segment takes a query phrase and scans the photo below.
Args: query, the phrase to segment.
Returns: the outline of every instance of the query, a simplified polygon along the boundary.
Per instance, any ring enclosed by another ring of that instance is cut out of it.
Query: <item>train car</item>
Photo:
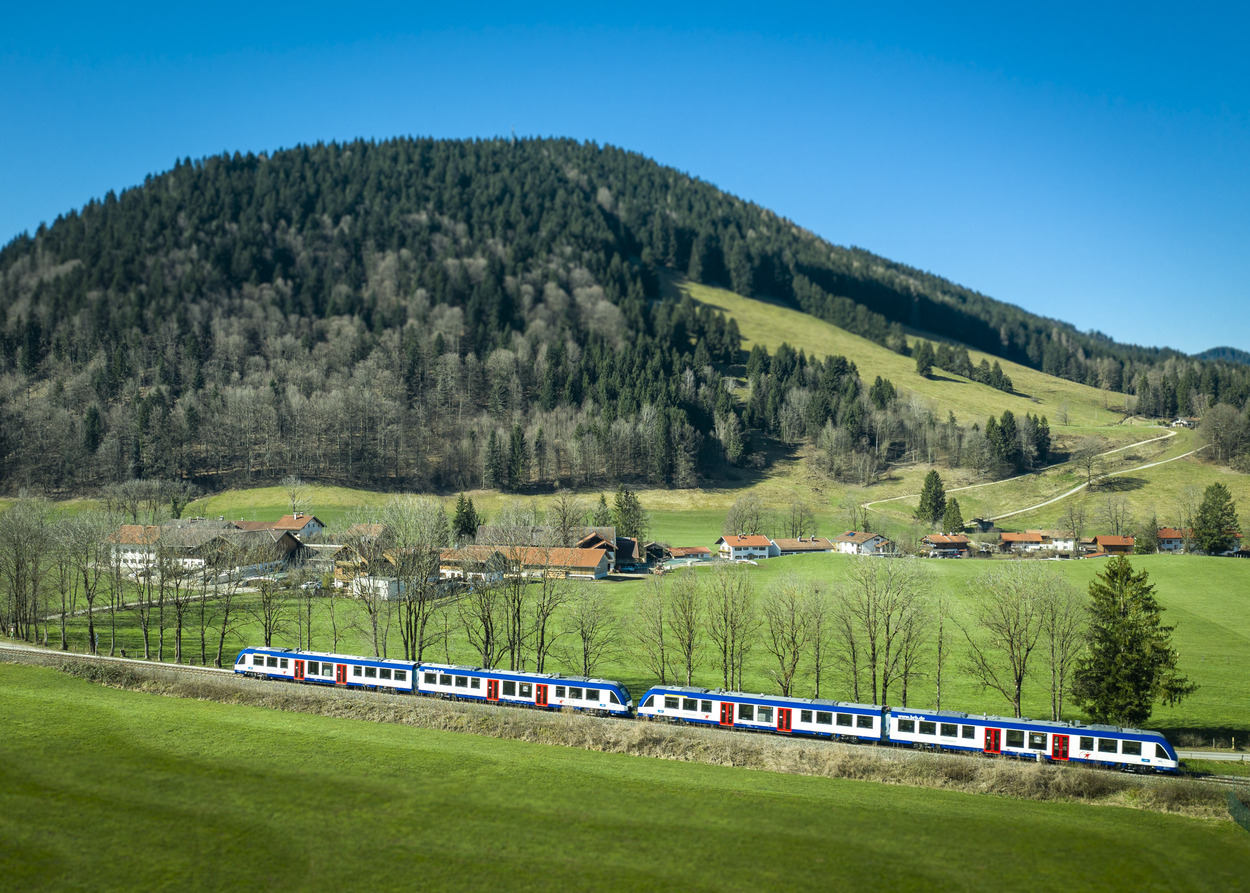
[[[896,707],[889,712],[887,725],[889,742],[947,750],[962,750],[1048,761],[1085,763],[1119,768],[1174,772],[1180,767],[1176,752],[1160,733],[1109,726],[1088,726],[1080,724]]]
[[[234,673],[255,677],[322,685],[413,693],[416,676],[416,663],[405,661],[305,651],[295,651],[284,648],[249,647],[242,650],[237,657],[234,666]]]
[[[638,713],[639,717],[730,728],[834,738],[881,741],[883,732],[883,709],[872,705],[674,686],[658,686],[649,689],[640,702]]]
[[[551,710],[566,710],[628,716],[632,711],[633,702],[627,687],[616,681],[581,677],[568,677],[551,674],[426,663],[421,663],[417,687],[421,694],[451,698],[527,706]]]

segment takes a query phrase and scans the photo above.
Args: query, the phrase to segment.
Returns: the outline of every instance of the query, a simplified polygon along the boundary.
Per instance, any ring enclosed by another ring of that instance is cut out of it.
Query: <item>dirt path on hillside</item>
[[[1090,485],[1106,478],[1154,467],[1191,456],[1205,447],[1200,447],[1184,454],[1168,459],[1106,473],[1079,485],[1057,496],[1037,504],[996,515],[985,520],[995,521],[1031,511],[1038,508],[1045,507],[1077,493]],[[1029,477],[1070,464],[1065,462],[1052,465],[1038,470],[1000,480],[948,489],[946,494],[999,485]],[[1160,436],[1114,448],[1099,454],[1099,456],[1107,456],[1127,450],[1175,437],[1177,432],[1173,430],[1168,430]],[[879,500],[863,503],[862,508],[869,509],[876,505],[903,499],[918,498],[920,494],[906,494]]]

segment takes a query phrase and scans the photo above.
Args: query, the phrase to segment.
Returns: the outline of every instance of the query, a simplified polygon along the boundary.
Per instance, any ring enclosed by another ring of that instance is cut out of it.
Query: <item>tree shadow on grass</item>
[[[1097,481],[1097,491],[1106,492],[1126,492],[1139,490],[1145,487],[1149,481],[1142,478],[1127,476],[1115,476]]]

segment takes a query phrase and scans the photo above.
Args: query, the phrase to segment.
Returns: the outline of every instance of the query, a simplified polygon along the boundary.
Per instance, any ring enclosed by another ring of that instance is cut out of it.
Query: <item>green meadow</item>
[[[0,664],[0,841],[0,876],[6,889],[36,891],[358,889],[544,891],[835,889],[858,886],[889,889],[1172,890],[1236,889],[1250,873],[1250,836],[1231,822],[1193,819],[1123,808],[1047,803],[684,763],[112,690],[41,668]]]

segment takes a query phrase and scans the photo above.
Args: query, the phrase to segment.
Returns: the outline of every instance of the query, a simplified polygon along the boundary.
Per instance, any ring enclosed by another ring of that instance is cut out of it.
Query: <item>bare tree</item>
[[[547,519],[554,529],[554,545],[571,549],[576,543],[576,532],[585,525],[589,509],[587,504],[570,491],[561,489],[547,509]]]
[[[784,528],[788,537],[795,538],[816,534],[816,521],[814,512],[809,503],[800,499],[796,499],[789,504],[784,521]]]
[[[442,588],[440,581],[441,549],[450,544],[450,526],[444,508],[437,500],[426,497],[403,496],[391,498],[383,508],[380,519],[385,535],[385,564],[392,569],[396,577],[401,636],[406,660],[421,661],[430,639],[429,623]]]
[[[280,485],[285,493],[292,515],[306,511],[309,506],[309,489],[297,475],[287,475],[281,481]]]
[[[950,646],[948,639],[948,629],[950,613],[950,606],[949,601],[944,595],[939,595],[932,599],[932,605],[931,612],[936,623],[935,636],[935,652],[934,656],[935,672],[935,709],[940,710],[941,706],[943,675],[946,663],[949,658]]]
[[[532,605],[531,635],[536,672],[545,672],[547,659],[558,642],[561,632],[554,619],[571,597],[569,580],[549,570],[541,575],[537,582],[532,585],[531,601]]]
[[[1042,600],[1047,590],[1059,583],[1042,563],[1021,561],[1003,564],[979,579],[970,593],[973,606],[971,628],[960,626],[968,645],[966,670],[984,688],[990,688],[1002,694],[1011,705],[1016,717],[1021,716],[1022,688],[1028,672],[1030,658],[1038,643],[1042,630]]]
[[[1051,707],[1052,720],[1061,721],[1064,700],[1073,664],[1082,651],[1087,623],[1087,606],[1085,600],[1068,583],[1056,582],[1043,593],[1040,603],[1041,646],[1044,650],[1050,677]]]
[[[812,588],[811,611],[811,635],[808,642],[809,656],[814,684],[813,697],[820,698],[822,681],[829,662],[834,626],[834,617],[828,594],[817,585]]]
[[[502,599],[499,585],[482,583],[474,586],[457,600],[457,609],[461,624],[471,645],[479,656],[480,665],[484,668],[496,667],[504,648],[503,636]]]
[[[729,509],[722,526],[722,534],[726,535],[739,534],[753,534],[758,533],[765,527],[768,517],[768,511],[755,493],[747,493],[737,499]]]
[[[45,587],[53,545],[49,506],[46,500],[23,497],[0,515],[0,578],[5,596],[3,621],[7,632],[27,641],[37,635],[39,618],[44,615]]]
[[[592,584],[582,584],[577,587],[563,616],[563,628],[569,645],[562,650],[564,664],[584,676],[594,676],[601,660],[616,650],[620,643],[620,626],[607,592],[603,587]]]
[[[693,674],[700,648],[703,625],[701,588],[693,570],[673,575],[666,584],[667,620],[671,645],[670,653],[674,662],[673,673],[674,677],[684,677],[686,686],[693,685]]]
[[[801,580],[792,574],[787,574],[768,587],[761,602],[761,612],[765,634],[765,649],[776,659],[776,667],[769,671],[784,697],[791,695],[801,659],[806,651],[813,634],[813,595],[810,583]]]
[[[841,508],[850,530],[862,532],[871,532],[869,511],[860,501],[860,494],[850,493],[842,501]]]
[[[256,579],[256,595],[248,607],[248,611],[254,620],[260,625],[264,647],[272,647],[274,637],[285,631],[291,606],[288,590],[277,581],[266,576]],[[374,640],[375,656],[379,656],[376,633],[378,627],[375,619],[373,626],[375,633]]]
[[[97,602],[110,571],[110,558],[111,548],[107,540],[109,533],[116,527],[108,516],[98,511],[87,511],[67,520],[67,546],[70,550],[74,569],[77,576],[86,608],[88,651],[93,654],[98,653],[98,638],[95,625],[95,613]]]
[[[846,581],[841,585],[835,615],[835,622],[843,638],[841,660],[848,673],[855,699],[860,700],[860,677],[865,675],[871,703],[887,704],[891,685],[916,672],[915,660],[909,649],[918,648],[923,632],[923,602],[929,584],[927,571],[919,559],[880,560],[863,558],[852,563]]]
[[[1126,535],[1132,526],[1132,514],[1127,498],[1123,496],[1108,495],[1101,508],[1103,518],[1112,534],[1119,536]]]
[[[723,687],[727,689],[740,688],[744,663],[751,648],[757,623],[752,585],[743,567],[736,565],[720,565],[714,569],[707,581],[706,595],[708,626],[708,634],[716,648],[717,662],[721,671]]]
[[[667,618],[667,600],[662,581],[657,577],[652,577],[647,580],[642,593],[637,598],[632,616],[632,637],[639,650],[639,656],[646,662],[649,669],[663,684],[667,684],[669,648],[667,633],[669,624]]]
[[[1065,506],[1061,522],[1066,533],[1071,536],[1075,548],[1078,542],[1084,534],[1086,522],[1086,512],[1084,504],[1074,497],[1067,500]]]
[[[1090,490],[1094,489],[1095,470],[1099,464],[1099,457],[1103,447],[1101,440],[1096,437],[1085,437],[1070,454],[1069,458],[1072,463],[1087,475],[1087,486]]]

